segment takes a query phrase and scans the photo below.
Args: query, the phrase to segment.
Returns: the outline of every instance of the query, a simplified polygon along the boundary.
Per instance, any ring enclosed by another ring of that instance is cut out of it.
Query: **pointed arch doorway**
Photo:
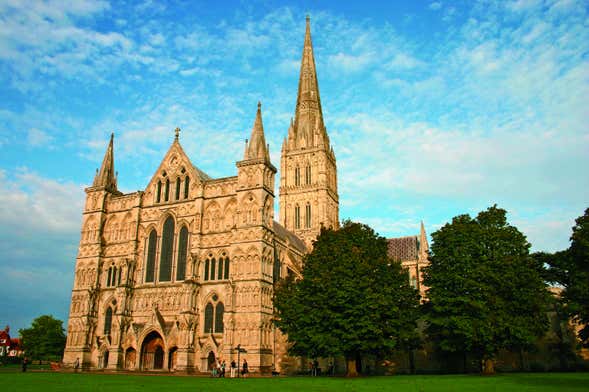
[[[144,339],[141,349],[141,370],[161,370],[164,366],[164,353],[165,353],[163,340],[160,334],[156,331],[152,331]]]
[[[209,371],[215,368],[216,366],[216,357],[214,352],[212,351],[210,351],[207,358],[207,370],[209,370]]]

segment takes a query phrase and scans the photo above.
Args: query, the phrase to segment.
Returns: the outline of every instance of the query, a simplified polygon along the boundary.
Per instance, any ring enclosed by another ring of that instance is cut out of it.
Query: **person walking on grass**
[[[244,357],[242,368],[242,377],[247,377],[248,372],[249,372],[247,360]]]
[[[225,378],[226,367],[226,363],[224,359],[221,364],[221,370],[220,377]]]

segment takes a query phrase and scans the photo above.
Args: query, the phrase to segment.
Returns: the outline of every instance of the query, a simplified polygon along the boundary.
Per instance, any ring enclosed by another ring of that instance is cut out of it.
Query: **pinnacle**
[[[249,141],[246,145],[245,159],[264,159],[269,160],[269,155],[267,145],[265,141],[261,110],[261,102],[258,102],[257,112],[252,131],[251,137]]]
[[[117,191],[117,187],[116,174],[114,170],[114,131],[111,135],[109,143],[103,159],[103,161],[99,171],[97,173],[93,183],[93,187],[103,187],[110,191]]]

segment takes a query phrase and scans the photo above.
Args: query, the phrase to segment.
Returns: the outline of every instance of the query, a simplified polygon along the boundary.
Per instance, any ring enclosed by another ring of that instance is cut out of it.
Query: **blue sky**
[[[66,321],[80,230],[84,188],[90,184],[104,153],[111,132],[115,132],[115,163],[121,191],[129,192],[144,188],[173,140],[175,126],[182,127],[181,142],[195,165],[214,177],[234,175],[252,126],[258,100],[262,102],[264,125],[273,163],[279,167],[280,146],[294,111],[306,13],[310,17],[325,122],[337,157],[341,216],[368,223],[385,237],[417,234],[422,219],[430,233],[458,214],[475,213],[495,203],[509,211],[509,220],[526,234],[534,250],[552,251],[567,248],[573,220],[589,206],[589,22],[587,2],[574,0],[342,2],[338,1],[144,2],[0,0],[0,181],[0,248],[3,274],[0,295],[3,300],[0,326],[25,327],[36,316],[49,312]]]

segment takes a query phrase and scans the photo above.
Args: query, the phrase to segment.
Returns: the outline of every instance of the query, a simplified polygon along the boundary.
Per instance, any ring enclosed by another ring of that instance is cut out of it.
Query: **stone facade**
[[[180,144],[178,128],[172,144],[145,190],[127,194],[118,191],[114,168],[114,145],[112,135],[103,161],[92,186],[86,189],[87,198],[83,213],[81,238],[76,262],[64,363],[71,365],[78,360],[83,368],[153,370],[207,371],[216,357],[229,361],[237,359],[236,345],[244,347],[250,368],[254,371],[269,372],[274,368],[279,370],[286,353],[285,338],[274,328],[272,300],[274,281],[289,274],[300,275],[302,259],[321,224],[336,227],[338,219],[334,153],[326,142],[310,144],[294,142],[293,149],[314,146],[313,152],[305,150],[305,162],[312,165],[313,184],[306,183],[304,200],[313,204],[313,213],[321,210],[322,217],[308,217],[314,223],[300,236],[291,229],[294,222],[282,225],[274,220],[274,196],[276,168],[270,163],[269,148],[265,141],[260,103],[258,107],[251,136],[246,146],[243,160],[237,162],[237,176],[213,179],[193,165]],[[308,20],[300,80],[316,80]],[[307,124],[299,99],[307,91],[299,86],[299,98],[295,115],[297,124]],[[326,203],[326,164],[330,165],[331,203]],[[320,108],[315,116],[327,141]],[[282,178],[280,190],[291,190]],[[313,64],[312,75],[308,74],[308,63]]]
[[[74,363],[78,357],[83,367],[118,369],[173,369],[189,371],[208,370],[210,358],[234,359],[234,348],[239,344],[246,349],[249,364],[254,370],[270,371],[277,360],[274,354],[277,339],[282,339],[272,325],[272,298],[274,281],[285,274],[300,274],[302,256],[307,250],[303,241],[274,221],[274,177],[277,170],[270,162],[264,137],[260,104],[251,135],[243,160],[237,162],[237,176],[213,180],[194,166],[182,148],[177,135],[159,167],[144,191],[128,194],[119,193],[114,172],[114,150],[112,136],[101,168],[87,194],[68,325],[68,335],[64,363]]]
[[[213,179],[193,165],[180,144],[179,128],[169,149],[145,190],[123,195],[118,189],[114,166],[114,144],[112,135],[104,159],[91,187],[87,188],[78,255],[76,260],[64,363],[71,366],[78,360],[83,369],[208,371],[216,358],[237,360],[237,345],[247,350],[246,357],[252,371],[268,372],[285,368],[296,369],[298,361],[286,356],[286,339],[273,325],[273,283],[290,273],[300,277],[303,257],[322,228],[339,227],[336,160],[323,119],[309,24],[307,19],[295,113],[282,147],[279,209],[280,223],[274,220],[275,168],[270,161],[269,148],[265,141],[261,109],[259,103],[250,139],[246,144],[243,160],[237,161],[237,176]],[[420,268],[428,250],[423,228],[416,254],[402,261],[420,281]],[[396,241],[391,239],[390,248],[394,255]]]

